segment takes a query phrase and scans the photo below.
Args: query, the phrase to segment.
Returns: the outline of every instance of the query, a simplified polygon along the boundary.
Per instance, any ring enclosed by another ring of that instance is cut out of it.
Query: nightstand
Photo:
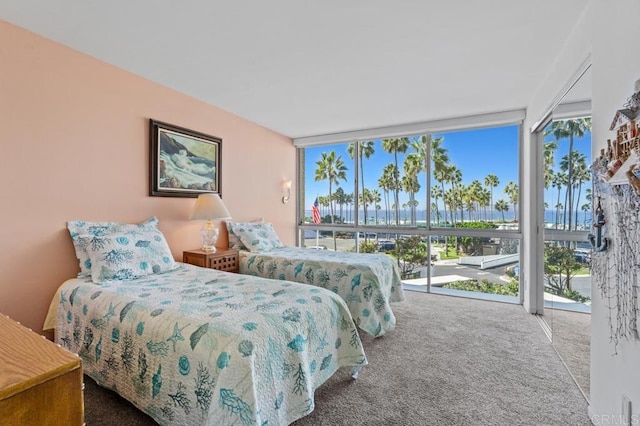
[[[206,252],[202,250],[189,250],[183,252],[183,262],[197,266],[229,272],[239,272],[239,255],[238,250],[232,249],[219,249],[215,252]]]
[[[83,378],[80,358],[0,313],[0,389],[0,425],[82,425],[84,421],[83,388]]]

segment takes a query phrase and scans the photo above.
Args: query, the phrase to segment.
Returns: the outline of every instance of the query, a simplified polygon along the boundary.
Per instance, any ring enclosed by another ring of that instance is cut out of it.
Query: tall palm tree
[[[591,205],[590,203],[586,203],[581,206],[581,210],[582,210],[584,214],[583,225],[586,230],[587,224],[587,214],[591,209]]]
[[[574,166],[573,172],[574,182],[574,187],[577,188],[577,194],[575,202],[575,217],[574,226],[577,231],[578,217],[578,213],[580,205],[581,192],[583,183],[590,180],[590,172],[586,162],[586,157],[583,153],[573,152],[578,155],[576,155],[576,160]]]
[[[511,181],[505,187],[504,191],[508,196],[514,208],[514,215],[516,222],[518,218],[517,211],[517,205],[519,201],[519,190],[518,186],[515,182]]]
[[[561,188],[563,187],[566,181],[566,175],[562,172],[556,172],[552,180],[552,186],[558,189],[556,206],[555,223],[555,229],[558,229],[559,220],[559,206],[561,206],[560,199]]]
[[[364,163],[363,160],[364,158],[368,159],[374,154],[375,150],[373,141],[360,141],[356,142],[353,142],[348,145],[347,151],[351,159],[355,159],[355,147],[358,146],[359,148],[359,160],[360,178],[362,190],[363,194],[365,190],[364,167],[363,168]],[[364,213],[365,225],[367,222],[367,209],[368,208],[364,207]],[[365,234],[365,242],[366,240],[366,232]]]
[[[448,158],[446,153],[446,149],[442,148],[443,137],[434,139],[430,133],[428,134],[422,135],[412,141],[411,145],[416,152],[415,153],[423,164],[421,168],[425,173],[428,179],[431,173],[431,170],[429,156],[434,163],[448,162]],[[425,193],[425,206],[430,206],[429,194]],[[439,210],[436,209],[436,221],[439,222]],[[438,199],[432,195],[434,187],[429,188],[432,193],[431,197]]]
[[[396,226],[399,225],[399,191],[401,187],[398,165],[398,153],[405,153],[409,145],[408,139],[404,137],[400,138],[384,139],[382,142],[382,146],[385,151],[389,153],[393,153],[394,157],[395,172],[394,175],[394,186],[393,190],[394,192],[395,218]]]
[[[453,204],[452,212],[455,212],[458,208],[462,209],[463,205],[460,192],[459,187],[462,182],[462,171],[454,165],[449,165],[448,181],[451,185],[452,206]],[[452,216],[452,222],[455,224],[457,216],[457,211],[456,214]]]
[[[383,190],[383,197],[385,204],[385,224],[388,225],[389,219],[389,214],[388,214],[390,206],[389,199],[389,192],[392,186],[391,176],[387,172],[386,166],[382,175],[378,180],[378,187]]]
[[[558,141],[552,141],[544,144],[543,156],[544,178],[544,185],[545,189],[548,189],[553,180],[554,176],[553,168],[555,165],[555,152],[558,147]]]
[[[329,207],[330,203],[329,198],[328,196],[319,196],[318,198],[318,202],[322,208],[322,216],[324,216],[328,213],[326,213],[326,208]]]
[[[551,134],[554,136],[557,141],[564,138],[569,138],[569,146],[568,157],[573,159],[574,141],[574,137],[580,138],[590,131],[592,127],[591,118],[580,118],[578,119],[555,121],[551,123],[550,127],[545,132],[545,136]],[[571,230],[572,226],[573,192],[573,162],[569,160],[567,171],[568,177],[567,194],[568,214],[568,229]]]
[[[332,150],[329,154],[323,152],[320,160],[316,162],[317,167],[315,171],[314,181],[319,182],[328,179],[329,189],[329,200],[332,200],[332,189],[334,184],[338,185],[340,180],[346,181],[346,174],[347,168],[342,160],[341,156],[336,156],[336,152]],[[333,204],[329,202],[331,223],[334,224],[334,217]],[[335,231],[332,231],[334,243],[334,250],[337,250],[337,244],[335,236]]]
[[[397,167],[393,164],[388,164],[384,167],[381,179],[383,180],[385,190],[387,210],[386,215],[386,225],[390,224],[391,220],[389,216],[390,210],[396,210],[395,205],[397,204],[390,202],[390,193],[396,188],[396,182],[395,178],[397,171]]]
[[[442,145],[444,138],[440,137],[431,142],[431,160],[433,164],[433,175],[435,180],[440,183],[440,195],[444,201],[445,191],[444,183],[447,179],[449,172],[449,158],[446,149]],[[445,223],[447,220],[447,204],[444,203],[443,208]]]
[[[403,177],[402,184],[404,191],[409,193],[411,209],[411,223],[413,226],[416,222],[416,209],[417,203],[415,203],[415,195],[420,189],[420,185],[418,181],[418,175],[422,168],[422,159],[419,155],[412,153],[406,156],[403,165],[405,176]]]
[[[494,206],[496,211],[500,212],[502,215],[502,222],[506,222],[504,214],[506,212],[509,210],[509,204],[504,200],[501,199],[496,202],[495,206]]]
[[[378,223],[378,212],[381,208],[382,207],[378,204],[382,201],[381,195],[377,188],[375,189],[370,192],[371,198],[371,202],[373,203],[375,210],[375,220],[376,226]]]
[[[344,188],[338,187],[333,195],[333,198],[339,207],[339,212],[338,216],[343,223],[346,220],[343,216],[343,207],[346,202],[346,194],[343,189]]]
[[[489,188],[490,192],[490,206],[494,206],[493,199],[493,188],[497,187],[499,185],[500,181],[498,177],[494,174],[490,174],[485,177],[484,184]],[[489,216],[492,217],[492,215]]]
[[[440,215],[438,203],[438,200],[443,197],[442,187],[434,186],[432,187],[431,188],[431,197],[436,201],[434,202],[435,206],[436,222],[438,225],[440,221]]]

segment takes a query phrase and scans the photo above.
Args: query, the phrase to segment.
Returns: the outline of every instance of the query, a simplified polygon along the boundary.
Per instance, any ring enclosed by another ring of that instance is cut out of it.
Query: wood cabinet
[[[83,385],[81,362],[80,358],[0,313],[0,426],[36,425],[40,426],[53,425],[80,425],[84,423]]]
[[[239,272],[239,254],[237,250],[233,249],[219,249],[215,252],[206,252],[202,250],[191,250],[183,252],[183,262],[197,266],[229,272]]]

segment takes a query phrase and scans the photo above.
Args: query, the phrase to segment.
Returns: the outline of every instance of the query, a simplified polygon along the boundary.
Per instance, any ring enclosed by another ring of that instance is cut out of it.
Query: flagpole
[[[316,229],[316,247],[319,247],[319,231],[320,230]]]

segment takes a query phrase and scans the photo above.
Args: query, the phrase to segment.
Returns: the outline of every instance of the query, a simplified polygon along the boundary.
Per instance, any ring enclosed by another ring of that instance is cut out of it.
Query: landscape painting
[[[150,142],[151,157],[150,172],[150,196],[197,197],[200,193],[215,193],[220,194],[220,177],[221,139],[216,137],[150,119]]]

